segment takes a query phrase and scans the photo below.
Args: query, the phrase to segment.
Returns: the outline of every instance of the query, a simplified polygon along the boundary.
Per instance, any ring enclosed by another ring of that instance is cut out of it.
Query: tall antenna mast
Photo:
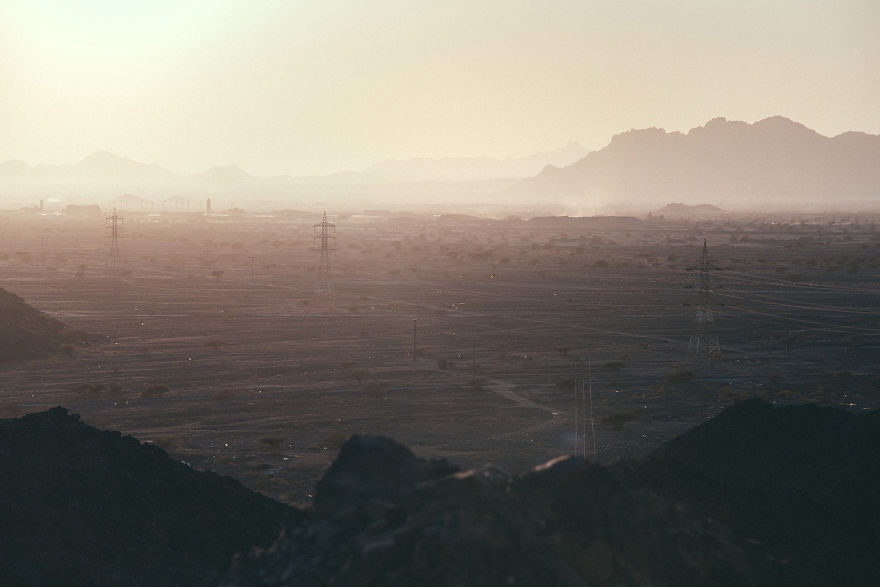
[[[335,305],[335,296],[334,285],[331,280],[330,271],[330,253],[333,249],[330,244],[330,240],[335,239],[335,225],[327,222],[326,211],[323,214],[321,223],[314,225],[314,239],[320,239],[320,261],[316,278],[316,295],[327,300],[330,306]]]
[[[115,206],[113,209],[112,215],[105,217],[105,223],[107,227],[111,229],[111,233],[112,237],[110,253],[110,264],[113,266],[117,266],[120,261],[120,257],[118,243],[118,236],[119,228],[123,222],[123,218],[119,217],[117,213]]]
[[[696,315],[696,333],[691,335],[688,347],[688,353],[696,357],[705,356],[709,361],[720,356],[720,346],[717,337],[714,333],[714,318],[711,306],[709,272],[710,266],[707,242],[704,238],[700,268],[700,303],[697,308]]]

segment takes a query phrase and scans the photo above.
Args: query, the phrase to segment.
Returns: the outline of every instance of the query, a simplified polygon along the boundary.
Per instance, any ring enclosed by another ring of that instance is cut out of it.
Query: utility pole
[[[720,346],[717,337],[714,332],[714,318],[711,306],[709,273],[710,267],[708,248],[706,239],[704,240],[700,268],[700,303],[697,307],[695,333],[691,335],[688,347],[688,354],[696,357],[705,356],[711,365],[711,359],[720,357]]]
[[[417,347],[417,319],[414,318],[412,322],[413,326],[413,342],[412,353],[413,361],[417,360],[416,359]]]
[[[587,454],[586,425],[587,416],[590,419],[592,458],[595,463],[597,459],[597,444],[594,420],[592,394],[592,381],[591,362],[590,358],[577,357],[578,365],[575,380],[574,415],[575,423],[574,456],[578,456],[579,450],[585,459]],[[584,367],[587,371],[585,379]]]
[[[118,216],[115,207],[113,209],[112,215],[105,217],[105,223],[111,230],[112,239],[110,253],[110,264],[114,266],[118,265],[120,261],[120,257],[118,243],[118,232],[123,220],[122,218]]]
[[[320,260],[316,280],[316,295],[327,300],[329,306],[335,306],[335,296],[334,285],[330,277],[330,253],[333,249],[330,244],[331,240],[335,239],[335,225],[327,222],[326,212],[324,212],[321,223],[314,225],[314,239],[320,240]]]

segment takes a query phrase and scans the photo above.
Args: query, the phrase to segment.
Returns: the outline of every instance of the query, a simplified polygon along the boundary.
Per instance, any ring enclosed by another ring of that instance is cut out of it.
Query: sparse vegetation
[[[679,385],[691,382],[694,378],[696,374],[692,371],[687,369],[681,369],[667,374],[664,381],[668,384],[673,385]]]
[[[611,426],[616,429],[622,429],[626,424],[639,419],[643,416],[644,411],[641,409],[632,409],[628,410],[622,411],[612,413],[601,418],[601,422],[606,425]]]
[[[140,393],[141,397],[145,399],[156,398],[161,397],[170,391],[169,387],[165,385],[159,384],[154,384],[147,387]]]

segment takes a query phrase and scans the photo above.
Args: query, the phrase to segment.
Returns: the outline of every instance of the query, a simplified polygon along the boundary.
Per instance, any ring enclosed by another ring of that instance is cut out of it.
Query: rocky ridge
[[[388,438],[356,436],[348,440],[316,488],[313,507],[301,511],[250,492],[231,479],[193,470],[151,445],[85,425],[60,407],[0,423],[0,584],[139,585],[460,585],[485,584],[570,585],[880,585],[874,554],[880,546],[880,509],[875,490],[880,482],[880,415],[807,405],[777,407],[756,399],[736,404],[643,459],[602,466],[566,456],[514,477],[492,467],[464,471],[445,461],[421,459]]]
[[[29,305],[20,297],[0,287],[0,362],[34,359],[62,351],[61,346],[67,344],[77,346],[85,346],[94,342],[99,338],[73,329]]]

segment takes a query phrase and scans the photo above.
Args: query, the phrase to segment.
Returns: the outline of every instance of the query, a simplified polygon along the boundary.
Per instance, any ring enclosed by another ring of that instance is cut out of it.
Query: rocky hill
[[[607,146],[565,167],[548,166],[541,173],[510,188],[507,193],[508,197],[549,202],[578,202],[595,207],[618,207],[622,210],[653,209],[671,200],[689,203],[708,202],[732,211],[742,211],[756,208],[833,210],[878,208],[880,196],[880,136],[851,132],[830,138],[783,117],[775,116],[750,124],[718,118],[685,133],[669,132],[656,128],[629,131],[615,136]]]
[[[59,352],[63,344],[83,346],[96,342],[100,338],[70,328],[64,324],[27,304],[22,298],[0,287],[0,362],[33,359]]]
[[[160,449],[115,432],[101,431],[86,425],[60,407],[16,419],[0,420],[0,545],[0,585],[84,585],[214,585],[235,553],[276,539],[284,517],[296,511],[243,488],[238,482],[207,472],[198,472],[172,459]]]
[[[317,488],[313,512],[289,527],[271,550],[239,559],[226,585],[470,585],[523,584],[532,585],[871,585],[880,583],[880,571],[872,561],[878,545],[878,505],[875,494],[880,477],[880,417],[875,413],[857,416],[835,409],[806,406],[776,409],[757,399],[731,408],[642,461],[602,467],[569,457],[512,480],[492,469],[451,473],[447,462],[425,462],[386,438],[351,438]]]
[[[251,493],[233,480],[191,470],[150,445],[86,426],[60,408],[0,424],[0,585],[143,585],[199,585],[219,583],[238,586],[265,585],[878,585],[880,576],[874,555],[880,547],[880,505],[875,497],[880,478],[880,412],[857,414],[816,406],[774,407],[760,400],[750,400],[731,407],[643,459],[604,467],[566,456],[515,478],[491,467],[465,472],[445,461],[425,460],[385,437],[351,437],[317,486],[312,509],[300,511]]]

